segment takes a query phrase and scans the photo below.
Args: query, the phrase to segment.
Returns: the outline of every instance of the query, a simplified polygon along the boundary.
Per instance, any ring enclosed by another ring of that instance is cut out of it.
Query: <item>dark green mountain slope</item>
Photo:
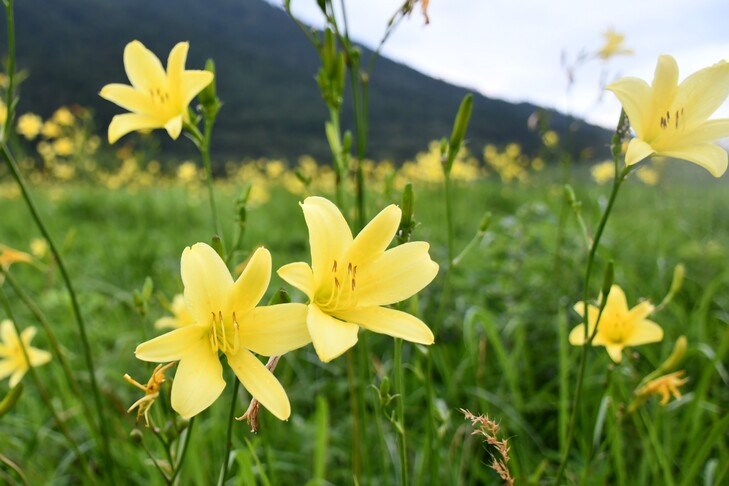
[[[105,127],[112,115],[123,110],[97,96],[102,85],[112,82],[128,82],[122,64],[122,50],[129,40],[139,39],[165,62],[170,49],[178,41],[187,40],[191,42],[187,68],[202,68],[207,57],[215,58],[218,71],[218,92],[224,103],[214,135],[214,155],[219,159],[266,156],[293,159],[305,153],[324,158],[328,152],[323,130],[326,112],[314,79],[318,66],[318,56],[283,11],[260,0],[22,0],[15,3],[18,66],[30,71],[30,77],[22,86],[20,112],[33,111],[45,116],[60,105],[74,103],[94,107],[99,125]],[[465,90],[431,78],[383,58],[376,67],[370,90],[371,131],[368,157],[402,160],[425,148],[429,141],[449,134],[452,120]],[[468,144],[478,152],[485,143],[520,142],[527,150],[537,147],[537,136],[527,131],[526,120],[536,107],[525,103],[517,105],[476,95]],[[583,124],[571,138],[575,152],[587,147],[604,147],[608,138],[605,130]],[[572,121],[555,113],[552,122],[562,132]],[[175,150],[190,149],[184,144],[175,144]],[[345,126],[351,118],[351,113],[344,111]]]

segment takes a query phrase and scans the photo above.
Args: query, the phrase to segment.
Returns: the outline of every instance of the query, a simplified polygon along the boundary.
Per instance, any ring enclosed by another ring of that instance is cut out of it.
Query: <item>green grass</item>
[[[580,297],[586,250],[573,214],[566,213],[561,237],[562,188],[549,173],[535,176],[529,186],[503,186],[494,180],[456,187],[454,202],[456,254],[472,239],[486,210],[494,215],[487,235],[451,273],[451,290],[440,314],[447,254],[443,194],[439,187],[415,187],[417,221],[414,239],[430,241],[432,257],[441,264],[441,274],[410,305],[436,333],[436,344],[427,348],[405,342],[403,356],[406,391],[404,397],[409,476],[414,484],[498,484],[499,479],[489,467],[490,454],[458,410],[465,408],[499,422],[511,448],[510,468],[518,484],[548,484],[559,466],[579,350],[566,344],[566,334],[580,319],[570,308]],[[673,177],[652,188],[630,179],[621,192],[600,249],[591,293],[596,297],[607,259],[615,261],[616,282],[624,288],[631,306],[644,297],[658,304],[669,289],[674,265],[683,263],[687,270],[683,289],[663,311],[651,317],[665,328],[664,342],[630,349],[622,366],[613,365],[603,347],[589,351],[586,380],[566,482],[594,484],[720,484],[729,479],[727,349],[729,345],[729,221],[726,217],[729,196],[722,181],[711,180],[697,169],[671,164],[665,172]],[[146,320],[135,311],[132,292],[141,288],[146,277],[154,279],[155,293],[168,299],[182,290],[178,262],[184,246],[212,239],[208,204],[203,192],[172,188],[109,191],[81,185],[56,191],[34,189],[43,215],[63,249],[88,325],[118,475],[127,484],[164,484],[141,445],[130,436],[136,416],[125,411],[141,394],[121,377],[126,373],[145,382],[154,366],[134,359],[135,345],[158,333],[151,324],[166,312],[154,298]],[[228,484],[353,484],[353,426],[345,357],[322,365],[310,345],[283,357],[275,373],[288,392],[293,412],[289,422],[280,422],[263,410],[258,434],[252,434],[244,422],[233,424],[233,456]],[[41,400],[34,383],[26,375],[24,392],[15,408],[0,419],[0,452],[24,472],[30,484],[77,484],[85,480],[79,464]],[[367,419],[358,446],[363,456],[361,484],[395,484],[400,476],[396,429],[386,416],[394,414],[398,397],[388,402],[384,387],[394,384],[393,339],[361,332],[355,377],[365,374],[363,386]],[[249,250],[262,243],[272,251],[274,269],[290,261],[309,260],[306,228],[297,197],[278,188],[266,204],[249,210],[245,242]],[[88,391],[89,380],[68,299],[57,274],[17,263],[11,272],[46,314],[83,389]],[[181,484],[216,484],[224,455],[233,376],[226,368],[228,386],[220,400],[196,418]],[[623,416],[636,384],[667,357],[679,335],[687,335],[689,346],[683,366],[690,380],[681,399],[662,407],[654,396],[633,416]],[[81,407],[55,361],[36,370],[91,466],[100,467],[101,452],[89,431]],[[0,242],[24,250],[37,232],[21,200],[0,200]],[[578,179],[574,184],[588,228],[594,229],[609,190]],[[238,188],[218,187],[218,204],[226,242],[232,241],[233,206]],[[38,324],[6,283],[4,287],[20,327]],[[156,423],[173,431],[178,420],[159,401],[151,411]],[[161,460],[165,453],[158,440],[140,424],[146,446]],[[391,201],[378,194],[369,194],[369,217]],[[0,482],[19,483],[19,475],[0,461]],[[242,390],[235,413],[241,416],[249,400]],[[274,274],[268,296],[285,284]],[[48,341],[40,331],[33,344],[47,349]],[[295,301],[306,297],[289,287]]]

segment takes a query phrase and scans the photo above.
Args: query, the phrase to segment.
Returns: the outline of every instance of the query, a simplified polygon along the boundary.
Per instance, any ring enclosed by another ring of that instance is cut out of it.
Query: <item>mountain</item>
[[[56,107],[76,103],[94,108],[99,127],[106,127],[112,116],[124,110],[98,97],[101,86],[113,82],[128,83],[121,60],[124,47],[132,39],[139,39],[165,62],[172,45],[182,40],[190,41],[187,68],[200,70],[209,56],[216,61],[218,94],[224,103],[213,134],[213,158],[278,157],[294,160],[303,153],[326,159],[329,152],[323,129],[327,113],[314,78],[320,62],[313,47],[283,11],[261,0],[133,0],[113,1],[89,0],[35,0],[15,2],[17,66],[31,73],[22,86],[19,113],[33,111],[47,117]],[[370,86],[370,134],[368,156],[377,159],[390,158],[400,162],[427,147],[428,141],[449,135],[458,104],[468,90],[423,75],[401,64],[383,58],[378,61]],[[476,153],[487,143],[504,144],[516,140],[528,151],[539,147],[538,136],[527,129],[527,119],[538,107],[527,103],[515,104],[476,95],[467,142]],[[576,153],[588,147],[603,148],[609,139],[606,131],[552,112],[552,126],[563,135],[570,126],[570,149]],[[346,128],[351,128],[352,112],[345,109],[342,120]],[[189,149],[186,144],[164,143],[176,151]]]

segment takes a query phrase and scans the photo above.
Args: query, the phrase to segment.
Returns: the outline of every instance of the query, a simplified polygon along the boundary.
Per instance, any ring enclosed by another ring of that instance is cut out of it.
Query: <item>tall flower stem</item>
[[[188,130],[194,143],[200,152],[206,176],[206,182],[211,210],[214,235],[220,235],[216,206],[214,194],[212,167],[210,155],[210,142],[214,120],[205,116],[204,127],[204,134],[200,132],[197,126],[190,123],[185,123],[185,128]]]
[[[408,486],[407,451],[407,445],[404,419],[405,413],[405,409],[404,404],[405,394],[402,364],[402,354],[403,340],[399,338],[395,338],[394,358],[395,386],[395,392],[399,395],[397,404],[398,444],[400,464],[400,469],[401,485]]]
[[[182,447],[172,476],[170,479],[170,484],[174,484],[176,479],[179,475],[189,446],[190,440],[193,430],[194,423],[195,421],[195,417],[192,417],[189,422],[187,428],[184,432],[185,432],[185,436],[183,440]]]
[[[563,456],[560,465],[554,485],[560,485],[571,450],[577,413],[581,398],[588,350],[598,330],[599,314],[592,334],[588,336],[589,322],[588,315],[588,303],[590,296],[590,281],[599,244],[616,199],[620,188],[633,166],[626,166],[621,170],[618,165],[621,154],[622,135],[625,129],[626,116],[622,111],[617,129],[612,142],[612,152],[615,169],[615,175],[612,188],[606,208],[602,216],[590,247],[583,285],[583,298],[585,325],[585,342],[581,349],[577,379],[572,404]],[[603,299],[607,298],[606,294]]]
[[[235,415],[235,407],[237,400],[240,383],[236,376],[234,381],[234,385],[228,421],[225,452],[223,465],[221,474],[220,483],[221,486],[225,484],[226,478],[228,473],[230,458],[230,454],[232,446],[232,431]]]

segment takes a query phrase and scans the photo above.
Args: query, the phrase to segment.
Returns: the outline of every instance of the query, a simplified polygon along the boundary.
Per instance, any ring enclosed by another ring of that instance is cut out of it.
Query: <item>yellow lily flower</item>
[[[28,361],[25,356],[22,348],[24,347],[28,355],[30,363],[33,367],[37,367],[49,362],[51,358],[51,354],[46,351],[31,347],[30,343],[36,333],[36,329],[32,326],[28,327],[22,331],[19,338],[12,321],[6,319],[0,322],[0,380],[10,376],[9,386],[12,388],[18,384],[29,368]]]
[[[310,340],[305,326],[306,308],[303,304],[290,303],[264,307],[255,307],[267,289],[271,274],[271,254],[264,248],[258,248],[252,256],[246,268],[235,282],[223,261],[213,248],[203,243],[198,243],[182,251],[181,272],[184,288],[184,299],[195,323],[174,330],[139,345],[134,353],[141,360],[160,363],[179,360],[171,392],[171,405],[183,418],[190,418],[210,406],[222,392],[225,386],[219,352],[223,353],[239,380],[252,396],[282,421],[290,417],[290,404],[284,389],[276,378],[250,351],[266,356],[279,355],[308,344]]]
[[[729,119],[707,120],[729,96],[729,63],[723,61],[698,71],[678,85],[678,67],[674,58],[663,54],[659,59],[651,87],[641,79],[630,77],[623,78],[606,87],[618,97],[637,136],[630,141],[625,158],[626,165],[633,165],[653,154],[687,160],[703,167],[716,177],[720,177],[726,170],[728,161],[727,152],[713,142],[720,138],[729,136]]]
[[[155,322],[154,327],[158,329],[167,328],[179,328],[196,323],[193,317],[189,312],[182,294],[176,294],[169,308],[173,315],[160,318]]]
[[[281,267],[278,271],[280,277],[306,294],[309,300],[306,322],[316,352],[323,362],[328,362],[342,354],[356,343],[359,326],[372,331],[427,345],[434,343],[434,335],[421,320],[407,313],[383,307],[409,298],[430,283],[438,273],[438,264],[432,261],[428,253],[429,245],[425,242],[411,242],[386,250],[399,226],[402,211],[395,205],[386,206],[354,239],[346,221],[336,205],[322,197],[309,197],[301,204],[308,228],[312,263],[296,262]]]
[[[599,58],[606,60],[617,55],[624,55],[633,54],[633,50],[623,47],[625,36],[611,28],[603,33],[605,40],[603,47],[596,53]]]
[[[663,337],[663,329],[657,324],[645,318],[654,311],[654,306],[647,301],[643,301],[631,309],[628,309],[626,297],[622,289],[617,285],[613,285],[610,290],[605,307],[600,318],[597,334],[592,342],[592,346],[605,346],[612,360],[617,363],[621,362],[623,348],[627,346],[634,346],[662,341]],[[578,325],[570,332],[569,341],[572,345],[583,345],[585,341],[584,323]],[[588,304],[588,336],[594,332],[599,311],[598,307]],[[584,319],[584,302],[578,302],[573,308]]]
[[[183,123],[189,121],[188,106],[192,99],[213,80],[213,73],[202,70],[185,70],[185,63],[189,46],[188,42],[181,42],[174,46],[169,56],[166,73],[159,59],[140,42],[135,40],[126,45],[124,52],[124,66],[131,85],[117,84],[110,84],[103,87],[99,96],[133,112],[114,116],[109,126],[108,135],[109,143],[113,143],[127,133],[134,131],[145,131],[158,128],[165,128],[172,139],[177,139],[182,129]]]

